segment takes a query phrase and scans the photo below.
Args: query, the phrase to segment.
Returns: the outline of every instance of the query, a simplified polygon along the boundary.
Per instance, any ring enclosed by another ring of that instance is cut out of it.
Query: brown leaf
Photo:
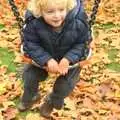
[[[3,65],[0,67],[0,75],[2,75],[6,73],[7,71],[7,66]]]
[[[10,107],[5,111],[4,110],[3,115],[5,119],[6,120],[11,120],[15,118],[18,112],[17,109],[13,108],[10,108]]]
[[[11,101],[5,101],[7,102],[3,102],[2,104],[5,110],[6,110],[11,106],[15,106],[15,103]]]
[[[100,84],[102,85],[98,86],[97,90],[97,94],[102,98],[102,97],[107,96],[105,95],[109,92],[112,92],[110,87],[109,84]]]
[[[0,112],[0,120],[4,120],[4,118],[1,111]]]
[[[96,107],[95,102],[92,101],[89,97],[85,97],[85,100],[84,98],[83,103],[84,107],[91,109],[95,109]]]

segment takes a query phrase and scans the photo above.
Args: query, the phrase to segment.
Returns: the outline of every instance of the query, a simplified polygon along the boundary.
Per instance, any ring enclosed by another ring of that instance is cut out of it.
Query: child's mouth
[[[58,23],[62,20],[53,20],[54,23]]]

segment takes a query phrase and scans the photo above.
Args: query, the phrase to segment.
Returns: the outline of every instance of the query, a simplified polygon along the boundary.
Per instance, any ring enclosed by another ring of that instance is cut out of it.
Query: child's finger
[[[66,75],[68,72],[68,68],[63,68],[65,69],[60,69],[60,74],[62,75]]]

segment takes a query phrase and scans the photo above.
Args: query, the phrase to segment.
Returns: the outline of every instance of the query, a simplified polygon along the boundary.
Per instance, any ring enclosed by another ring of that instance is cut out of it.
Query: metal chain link
[[[16,5],[15,4],[14,0],[8,0],[8,1],[10,5],[14,15],[16,18],[16,20],[18,24],[20,30],[20,34],[21,40],[22,42],[22,38],[23,34],[22,31],[24,23],[23,19],[20,17],[20,14]]]
[[[99,5],[101,1],[102,0],[95,0],[92,10],[92,12],[90,16],[89,24],[90,28],[90,30],[93,25],[94,25],[96,17],[98,11]]]
[[[95,0],[94,3],[92,10],[92,12],[88,21],[90,34],[92,34],[92,29],[91,29],[95,22],[97,12],[98,12],[99,5],[101,1],[102,0]],[[82,60],[85,60],[87,58],[88,54],[89,43],[90,42],[86,41],[85,46],[86,50],[85,48],[85,54],[82,58]],[[83,0],[80,1],[83,2]],[[76,65],[75,64],[75,66],[76,66]]]
[[[14,15],[15,16],[18,23],[19,28],[21,29],[23,27],[24,23],[23,19],[20,17],[20,14],[16,5],[15,4],[14,0],[8,0]]]

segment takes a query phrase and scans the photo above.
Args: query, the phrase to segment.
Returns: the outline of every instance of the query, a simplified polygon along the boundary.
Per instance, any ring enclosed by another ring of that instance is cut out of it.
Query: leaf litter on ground
[[[100,6],[95,26],[94,27],[94,46],[92,58],[89,65],[83,67],[80,77],[80,81],[75,88],[68,98],[65,99],[65,105],[62,110],[58,111],[54,111],[52,115],[54,120],[74,120],[72,119],[81,120],[116,120],[120,119],[120,114],[119,116],[120,108],[120,81],[119,83],[120,73],[119,69],[120,61],[120,39],[119,41],[120,35],[120,10],[119,8],[120,4],[119,0],[113,0],[115,1],[109,0],[103,0]],[[38,107],[40,103],[35,104],[32,109],[23,116],[17,111],[15,100],[20,97],[23,91],[22,86],[22,82],[16,78],[16,73],[7,73],[8,65],[4,66],[0,58],[0,65],[1,63],[0,72],[0,119],[13,119],[15,118],[21,120],[30,120],[34,118],[42,120],[43,118],[39,116],[38,111],[32,112]],[[1,0],[0,3],[0,38],[1,44],[0,42],[0,47],[8,48],[9,50],[14,52],[16,57],[13,62],[21,63],[21,60],[19,52],[20,39],[18,27],[17,27],[15,18],[13,14],[7,1]],[[41,93],[42,97],[51,90],[54,82],[55,76],[51,76],[48,80],[44,82],[40,86]],[[14,0],[19,8],[21,14],[23,17],[24,10],[27,4],[28,0],[26,0],[22,3],[18,0]],[[91,11],[91,7],[93,3],[93,1],[86,0],[85,2],[86,10]]]

